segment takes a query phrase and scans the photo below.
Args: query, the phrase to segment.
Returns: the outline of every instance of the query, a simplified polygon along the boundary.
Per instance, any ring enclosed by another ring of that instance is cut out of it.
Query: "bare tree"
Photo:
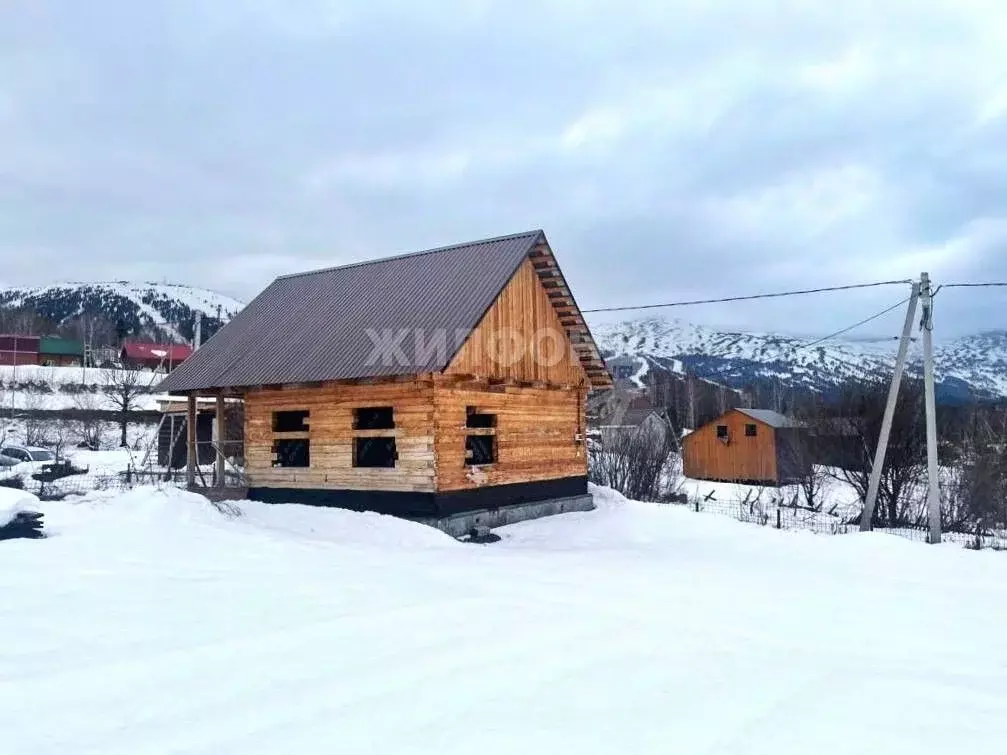
[[[800,427],[783,429],[777,433],[781,471],[786,471],[798,493],[798,498],[803,497],[803,505],[814,513],[822,510],[824,489],[829,479],[828,469],[823,464],[825,457],[820,447],[827,438],[827,421],[819,404],[810,402],[792,409],[792,417]]]
[[[678,437],[671,424],[657,419],[635,428],[612,428],[603,433],[601,439],[591,451],[589,463],[589,475],[592,482],[614,488],[627,497],[635,500],[656,501],[665,499],[675,488],[678,474],[675,466]]]
[[[99,450],[104,442],[105,430],[105,423],[100,416],[101,404],[98,394],[88,391],[82,391],[74,396],[74,406],[78,413],[74,425],[75,430],[80,442],[90,450]]]
[[[1007,529],[1007,447],[1006,443],[1007,419],[990,409],[975,407],[952,454],[948,454],[943,465],[944,500],[942,508],[943,525],[947,530],[976,532],[977,544],[981,546],[981,536],[996,529]]]
[[[154,382],[163,377],[155,373],[147,373],[137,370],[131,370],[119,368],[106,369],[103,375],[103,383],[104,391],[110,402],[119,415],[120,435],[120,447],[128,447],[128,432],[130,417],[130,413],[136,410],[140,397],[150,392]]]
[[[926,465],[925,435],[923,425],[923,388],[920,382],[906,378],[901,387],[895,412],[875,511],[873,525],[881,527],[919,524],[925,514],[919,506]],[[873,381],[848,385],[841,391],[836,410],[848,429],[846,462],[836,475],[852,486],[865,501],[887,399],[888,381],[882,377]]]
[[[49,444],[49,427],[42,414],[46,404],[44,391],[36,384],[32,384],[21,392],[22,396],[23,409],[21,418],[23,430],[24,444],[30,446],[44,446]]]
[[[64,451],[72,436],[72,426],[70,421],[64,416],[60,416],[47,423],[47,430],[46,435],[48,447],[52,450],[56,457],[56,461],[63,461]]]

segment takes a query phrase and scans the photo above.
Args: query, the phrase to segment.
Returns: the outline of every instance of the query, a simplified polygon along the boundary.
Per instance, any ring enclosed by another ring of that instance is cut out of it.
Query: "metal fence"
[[[70,475],[56,479],[38,479],[32,476],[0,476],[0,486],[22,489],[35,495],[42,501],[56,501],[72,499],[98,492],[124,492],[139,486],[174,487],[181,489],[187,489],[187,470],[130,469],[117,473],[90,473]],[[196,480],[196,489],[212,491],[217,487],[216,468],[206,469],[201,468]],[[244,483],[243,475],[231,470],[225,470],[224,488],[230,490],[241,490]]]
[[[697,498],[686,503],[668,503],[699,513],[708,513],[731,517],[737,521],[783,530],[806,531],[823,535],[840,535],[860,532],[859,517],[845,519],[822,511],[814,511],[805,507],[774,502],[754,501],[722,501],[711,498]],[[968,548],[979,549],[1007,550],[1007,531],[978,526],[972,529],[958,527],[943,532],[942,541],[956,543]],[[876,527],[874,531],[926,543],[928,538],[928,529],[923,525],[885,528]]]

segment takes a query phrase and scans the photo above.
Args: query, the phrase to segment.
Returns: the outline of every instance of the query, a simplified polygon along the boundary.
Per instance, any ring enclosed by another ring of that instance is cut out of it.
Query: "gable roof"
[[[272,384],[297,383],[416,374],[443,371],[526,258],[552,260],[543,231],[533,231],[278,278],[166,379],[158,390],[175,392]],[[594,386],[610,384],[608,372],[555,263],[539,262],[535,266]],[[375,359],[375,345],[392,342],[407,359]],[[446,336],[446,348],[429,348],[436,338]]]
[[[780,413],[773,410],[763,409],[759,409],[737,408],[736,411],[740,412],[758,421],[775,428],[795,428],[803,426],[799,422]]]

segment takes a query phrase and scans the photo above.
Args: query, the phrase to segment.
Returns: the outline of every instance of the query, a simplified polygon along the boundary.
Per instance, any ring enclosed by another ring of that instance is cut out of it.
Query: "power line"
[[[957,283],[941,284],[940,288],[970,288],[993,287],[1007,287],[1007,282],[972,282],[968,283]]]
[[[894,285],[909,285],[914,282],[910,280],[891,280],[868,283],[779,292],[708,299],[683,301],[667,303],[590,309],[581,311],[586,314],[594,313],[624,311],[721,303],[777,298],[801,295],[871,288]]]
[[[810,348],[836,337],[842,335],[879,318],[897,309],[907,303],[910,297],[906,297],[895,304],[849,326],[818,339],[810,343],[799,346],[796,348]]]

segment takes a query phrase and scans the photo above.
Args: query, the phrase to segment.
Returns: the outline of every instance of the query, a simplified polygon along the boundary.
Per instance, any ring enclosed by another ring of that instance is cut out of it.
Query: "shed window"
[[[376,468],[395,468],[397,457],[395,437],[355,437],[353,462],[355,467]]]
[[[718,439],[728,439],[729,435],[728,425],[718,425],[716,430],[716,434]]]
[[[496,437],[497,415],[481,412],[476,407],[468,406],[466,410],[466,428],[471,431],[465,436],[465,466],[487,465],[495,463],[497,459],[497,441]]]
[[[310,467],[310,445],[308,439],[281,439],[274,442],[273,447],[274,458],[273,467]]]
[[[354,429],[395,429],[393,407],[387,406],[383,407],[368,407],[358,408],[354,410]]]
[[[290,411],[279,411],[273,412],[272,419],[273,432],[279,433],[294,432],[307,432],[309,429],[308,423],[309,411],[305,410],[294,410]]]
[[[757,437],[757,424],[746,424],[745,429],[745,433],[746,437]]]

